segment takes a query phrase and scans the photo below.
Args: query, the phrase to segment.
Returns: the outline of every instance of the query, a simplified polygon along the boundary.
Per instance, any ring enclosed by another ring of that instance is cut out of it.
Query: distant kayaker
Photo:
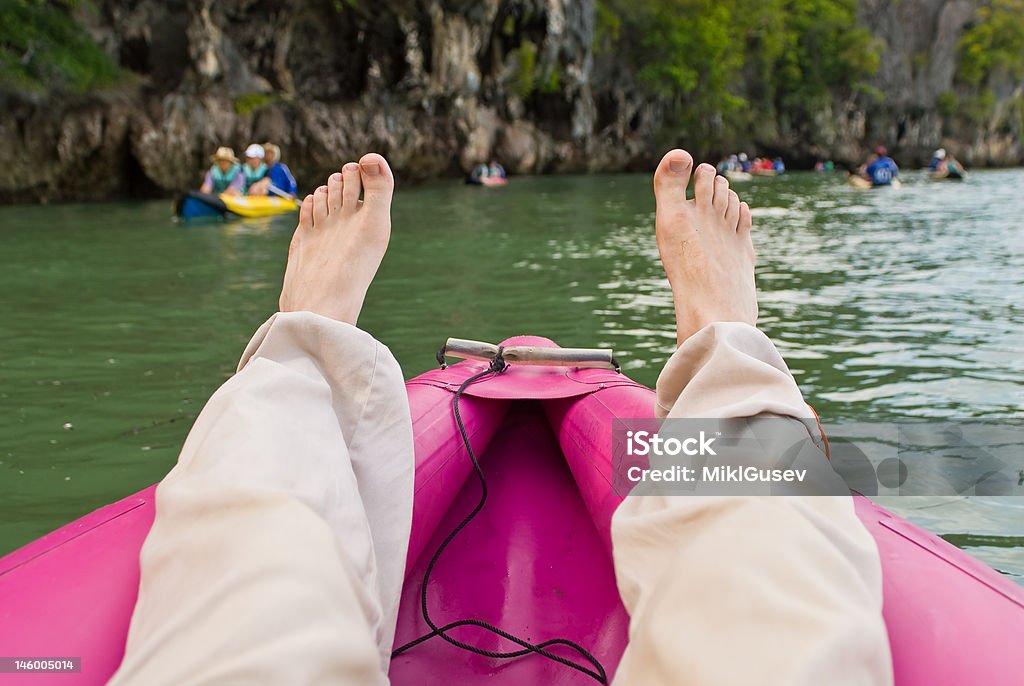
[[[506,178],[506,171],[500,163],[494,159],[491,159],[488,165],[488,177],[493,178]]]
[[[481,164],[475,167],[466,179],[466,184],[477,185],[499,185],[503,184],[506,177],[506,172],[502,165],[492,158],[487,164]]]
[[[489,173],[489,167],[485,164],[480,164],[475,167],[467,178],[466,182],[470,184],[482,184],[484,179],[488,177]]]
[[[268,172],[268,167],[264,160],[265,152],[263,146],[256,144],[251,144],[246,148],[245,153],[246,160],[243,169],[246,193],[250,195],[250,189],[259,181],[265,178]],[[257,193],[251,193],[255,195],[266,195],[266,191],[259,193],[257,188]]]
[[[389,245],[394,177],[384,157],[371,153],[345,165],[303,201],[290,248],[277,312],[254,334],[235,373],[209,400],[192,427],[177,464],[157,488],[155,518],[139,557],[140,584],[122,661],[109,686],[192,684],[388,684],[414,514],[416,440],[403,373],[389,349],[356,326],[364,299]],[[615,685],[680,684],[891,685],[894,671],[882,608],[882,562],[874,539],[858,517],[851,495],[826,496],[629,496],[620,503],[604,532],[611,544],[616,584],[629,621],[629,641],[616,668]],[[781,446],[805,445],[808,459],[827,470],[822,431],[778,349],[756,325],[758,312],[751,210],[712,168],[675,149],[664,156],[654,176],[655,239],[674,302],[677,346],[658,378],[656,403],[639,410],[661,418],[755,418],[782,424]],[[490,579],[530,598],[531,560],[528,553]],[[776,464],[781,457],[767,448],[749,453],[752,465]],[[433,427],[452,422],[439,405]],[[544,627],[530,626],[530,635],[545,637]],[[421,670],[445,669],[424,659]],[[468,660],[462,653],[451,653],[452,664]],[[473,634],[459,634],[459,640],[478,643]],[[419,241],[411,231],[399,239]]]
[[[949,154],[944,165],[947,176],[951,177],[960,178],[966,175],[966,171],[964,167],[954,155]]]
[[[200,189],[204,193],[223,193],[229,195],[241,195],[245,189],[244,175],[238,159],[235,155],[233,149],[229,147],[221,146],[211,158],[213,165],[207,172]]]
[[[744,171],[738,155],[736,154],[731,154],[722,158],[716,167],[716,172],[720,175],[725,175],[730,172],[739,172]]]
[[[268,177],[272,185],[276,188],[289,194],[294,197],[297,193],[297,184],[293,175],[289,168],[282,160],[280,147],[275,144],[268,142],[263,145],[265,152],[265,160],[268,167]]]
[[[281,150],[279,146],[270,142],[265,142],[262,146],[264,153],[264,162],[267,168],[266,175],[261,179],[253,183],[249,190],[247,195],[269,195],[286,196],[294,198],[297,192],[297,184],[289,168],[281,160]]]
[[[899,176],[899,170],[894,160],[888,156],[888,150],[883,146],[879,146],[875,148],[873,157],[871,157],[864,167],[864,176],[870,181],[873,186],[887,186],[892,184]]]
[[[935,180],[949,179],[956,180],[962,180],[966,175],[966,171],[961,163],[957,160],[953,154],[947,153],[944,149],[936,150],[929,168],[931,172],[931,178]]]

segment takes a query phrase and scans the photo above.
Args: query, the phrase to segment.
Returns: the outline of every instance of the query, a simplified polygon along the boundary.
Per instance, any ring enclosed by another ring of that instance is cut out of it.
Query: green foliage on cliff
[[[975,23],[963,35],[959,44],[959,61],[956,79],[963,84],[976,87],[985,84],[992,76],[1003,75],[1015,80],[1024,79],[1024,0],[991,0],[978,9]]]
[[[936,100],[936,105],[939,113],[945,116],[952,116],[958,111],[959,105],[959,99],[956,93],[951,91],[947,91],[940,94]]]
[[[995,113],[997,102],[996,94],[991,89],[986,89],[975,95],[971,96],[963,100],[961,106],[961,112],[969,122],[976,126],[982,126],[990,120]]]
[[[527,97],[535,88],[537,65],[537,47],[532,41],[524,40],[513,53],[518,63],[518,71],[515,86],[516,93],[523,98]]]
[[[857,25],[856,0],[598,0],[596,50],[623,56],[637,71],[640,81],[655,94],[674,102],[680,127],[689,133],[721,139],[765,120],[777,117],[809,122],[821,108],[829,106],[837,93],[859,89],[879,67],[880,49],[867,29]]]
[[[238,96],[233,100],[233,107],[236,113],[240,115],[248,115],[261,108],[278,101],[280,98],[273,94],[255,92],[257,93],[249,93]]]
[[[82,92],[111,85],[117,81],[121,71],[74,21],[70,13],[76,6],[74,0],[0,0],[0,89],[33,92],[61,91]]]

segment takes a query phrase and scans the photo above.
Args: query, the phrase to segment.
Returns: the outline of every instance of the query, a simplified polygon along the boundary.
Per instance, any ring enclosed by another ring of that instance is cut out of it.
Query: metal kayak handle
[[[446,366],[445,359],[450,357],[488,362],[492,362],[499,357],[506,363],[512,365],[561,366],[583,368],[599,368],[619,371],[619,365],[615,359],[613,351],[608,349],[547,347],[524,345],[500,346],[484,342],[465,339],[449,338],[438,353],[437,358],[442,367]]]

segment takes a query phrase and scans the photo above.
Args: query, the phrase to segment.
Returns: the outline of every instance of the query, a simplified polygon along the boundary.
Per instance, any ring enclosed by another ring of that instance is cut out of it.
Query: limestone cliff
[[[649,168],[666,144],[685,144],[705,154],[721,152],[674,136],[661,103],[638,86],[632,71],[612,54],[594,52],[595,10],[593,0],[319,0],[289,3],[248,0],[99,1],[76,10],[75,21],[130,75],[114,88],[75,96],[0,94],[0,168],[0,200],[92,199],[165,193],[197,185],[210,153],[218,146],[274,140],[305,188],[363,151],[386,153],[402,179],[464,174],[475,163],[496,154],[512,173],[574,172]],[[861,18],[883,45],[881,66],[874,79],[875,97],[861,93],[837,99],[811,131],[777,127],[767,139],[753,131],[731,142],[786,155],[801,162],[829,156],[852,163],[876,142],[885,142],[911,164],[941,144],[956,148],[967,164],[1018,164],[1024,159],[1020,119],[1009,109],[1022,98],[1021,83],[1000,82],[997,102],[970,125],[958,124],[938,104],[955,91],[956,50],[961,33],[972,21],[979,3],[972,0],[861,0]]]

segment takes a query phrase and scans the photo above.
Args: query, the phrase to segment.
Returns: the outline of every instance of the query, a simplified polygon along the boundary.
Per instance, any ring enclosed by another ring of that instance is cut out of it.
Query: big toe
[[[654,188],[657,207],[659,211],[667,210],[671,211],[682,207],[686,200],[686,189],[689,184],[693,163],[692,157],[687,151],[680,149],[673,149],[664,155],[655,172],[654,179]]]
[[[386,160],[382,155],[375,153],[368,153],[359,159],[359,168],[362,181],[364,208],[371,209],[389,209],[394,189],[394,176]]]

